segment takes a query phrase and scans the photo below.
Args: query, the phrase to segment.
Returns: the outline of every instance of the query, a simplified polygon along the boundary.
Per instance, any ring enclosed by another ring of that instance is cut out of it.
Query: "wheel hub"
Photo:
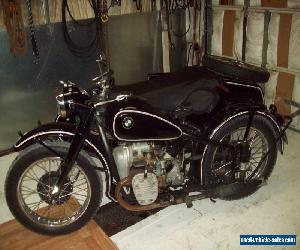
[[[41,199],[42,200],[48,204],[51,205],[55,204],[56,205],[60,205],[64,203],[68,200],[70,199],[72,191],[73,191],[73,187],[72,183],[63,185],[60,191],[56,184],[59,178],[59,174],[55,171],[45,173],[40,179],[37,185],[37,190]],[[68,177],[65,183],[69,183],[70,181]]]

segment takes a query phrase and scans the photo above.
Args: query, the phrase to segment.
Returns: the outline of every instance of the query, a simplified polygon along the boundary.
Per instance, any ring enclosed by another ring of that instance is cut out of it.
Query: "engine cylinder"
[[[146,153],[150,152],[150,145],[147,143],[133,143],[128,145],[126,144],[118,146],[113,150],[113,154],[117,167],[119,175],[121,179],[128,177],[130,169],[133,164],[134,161],[137,161],[142,158],[144,153]]]

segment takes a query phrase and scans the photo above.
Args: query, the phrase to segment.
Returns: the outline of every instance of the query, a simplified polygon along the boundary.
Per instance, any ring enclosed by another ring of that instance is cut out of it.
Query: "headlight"
[[[67,110],[65,101],[64,96],[64,94],[59,94],[61,95],[56,96],[57,103],[58,113],[60,116],[64,118],[67,117]]]
[[[63,86],[62,93],[56,96],[58,111],[58,115],[64,118],[71,116],[75,109],[75,104],[84,104],[85,102],[86,101],[90,99],[90,97],[87,92],[78,87],[73,83],[70,82],[66,83],[62,82]]]

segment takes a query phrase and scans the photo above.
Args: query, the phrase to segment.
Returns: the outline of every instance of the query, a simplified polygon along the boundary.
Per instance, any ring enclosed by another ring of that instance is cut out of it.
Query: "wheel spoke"
[[[76,187],[76,189],[79,189],[77,190],[87,192],[87,188],[85,189],[81,189],[83,188]]]
[[[30,179],[35,181],[38,182],[39,182],[39,178],[37,178],[34,176],[28,171],[27,175],[29,176],[25,176],[22,178],[27,177],[25,178],[30,178]]]
[[[73,185],[73,188],[79,187],[83,185],[87,184],[86,180],[85,182],[81,183],[77,185]]]
[[[50,196],[43,193],[37,191],[33,191],[29,192],[26,194],[24,194],[24,191],[22,191],[23,197],[24,200],[28,198],[33,195],[38,194],[40,195],[49,197]],[[25,192],[27,192],[26,190]]]
[[[43,170],[46,174],[47,173],[47,169],[46,169],[38,164],[36,164],[36,166]]]
[[[239,133],[238,138],[237,140],[241,140],[244,136],[244,129],[240,129]]]
[[[250,150],[250,158],[248,162],[243,164],[241,171],[246,171],[248,176],[251,174],[254,169],[256,169],[259,164],[262,164],[261,169],[265,168],[261,161],[265,154],[268,149],[267,145],[268,145],[263,133],[252,126],[249,131],[248,138],[248,143]],[[217,147],[214,152],[213,159],[213,163],[211,169],[212,172],[222,168],[226,168],[232,161],[227,163],[228,157],[226,152],[221,150],[221,147]],[[227,134],[225,134],[221,141],[222,141],[229,137],[231,143],[235,143],[240,141],[243,139],[245,131],[246,131],[246,127],[241,127]],[[223,178],[217,176],[214,178]],[[258,173],[262,171],[260,169]]]
[[[83,194],[76,192],[71,193],[77,195],[78,195],[82,197],[85,197],[86,199],[87,195],[83,195]]]
[[[36,222],[50,226],[62,226],[70,223],[70,219],[75,220],[80,217],[85,210],[89,203],[87,202],[90,198],[91,193],[89,180],[82,168],[75,163],[74,167],[69,175],[66,183],[62,187],[60,192],[61,196],[56,197],[49,193],[53,189],[59,175],[60,158],[51,156],[42,159],[35,162],[27,168],[20,179],[18,184],[19,202],[24,213]]]
[[[37,204],[32,207],[29,208],[33,211],[34,211],[38,210],[40,205],[44,202],[41,200],[40,201],[36,203]]]
[[[250,144],[250,148],[255,148],[255,147],[258,147],[259,144],[261,144],[261,141],[260,140],[256,141],[257,142],[253,141],[253,143],[252,144]],[[254,143],[255,142],[255,143]]]

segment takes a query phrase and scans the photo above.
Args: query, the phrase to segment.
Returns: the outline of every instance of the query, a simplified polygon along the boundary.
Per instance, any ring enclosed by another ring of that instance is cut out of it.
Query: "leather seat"
[[[200,67],[188,67],[175,72],[162,75],[158,75],[158,76],[146,81],[124,86],[116,86],[116,90],[119,92],[129,92],[145,99],[153,106],[168,112],[172,112],[181,107],[185,108],[188,107],[192,109],[191,111],[198,113],[202,113],[207,111],[215,106],[218,100],[218,96],[215,90],[216,87],[219,83],[218,79],[215,74],[204,67]]]

